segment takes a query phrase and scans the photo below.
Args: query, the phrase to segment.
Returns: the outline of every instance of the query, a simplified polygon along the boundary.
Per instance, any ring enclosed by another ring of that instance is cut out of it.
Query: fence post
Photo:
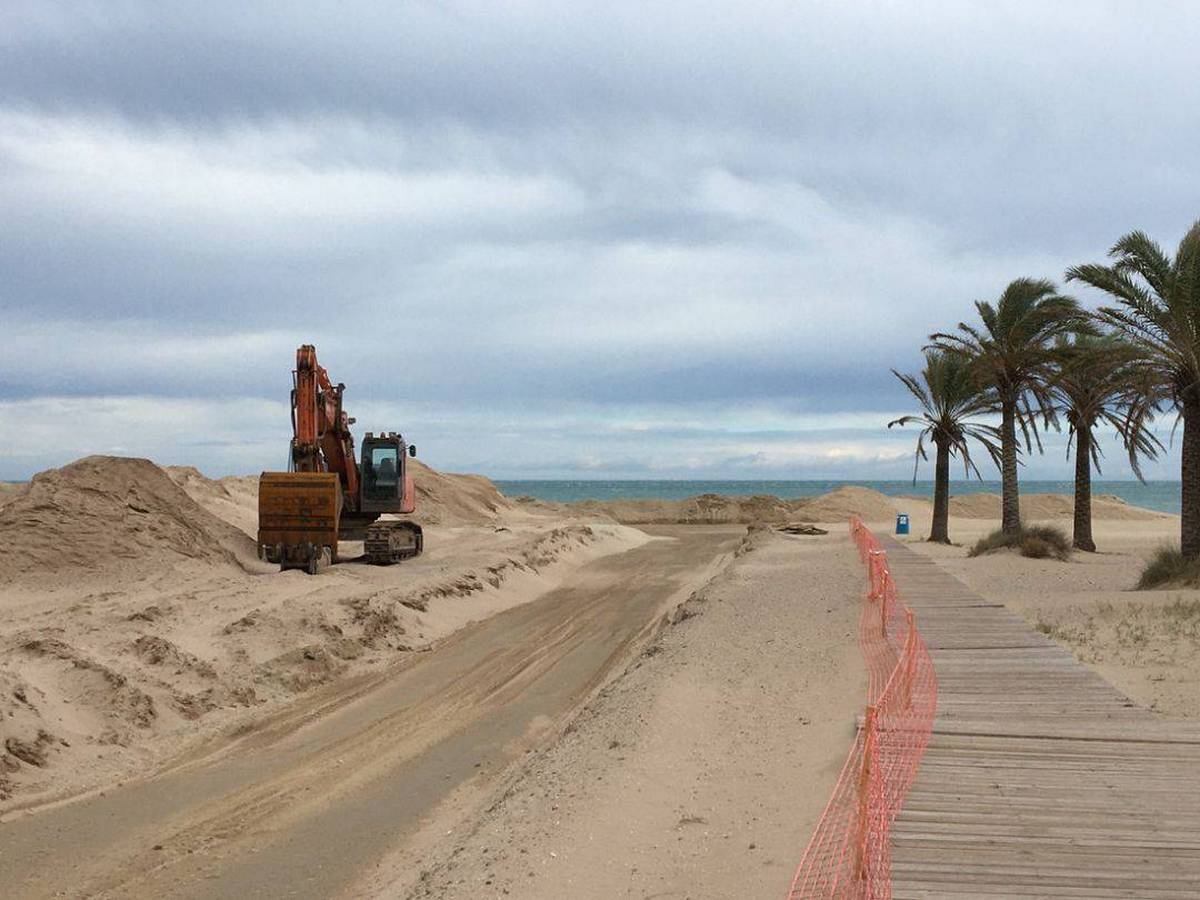
[[[905,701],[904,708],[907,710],[912,708],[912,694],[916,663],[915,657],[916,649],[916,637],[915,614],[909,607],[906,612],[908,631],[905,649],[905,672],[903,681]]]
[[[859,782],[858,815],[858,839],[857,843],[858,859],[857,875],[859,880],[866,880],[868,873],[870,795],[873,757],[876,738],[876,705],[867,705],[865,714],[863,732],[863,756]]]
[[[868,597],[872,601],[880,599],[883,588],[883,574],[886,570],[886,552],[882,550],[869,550],[868,572],[870,586]]]
[[[885,570],[882,582],[880,609],[881,635],[886,640],[888,636],[889,602],[891,590],[894,589],[894,583],[891,579],[890,573]]]

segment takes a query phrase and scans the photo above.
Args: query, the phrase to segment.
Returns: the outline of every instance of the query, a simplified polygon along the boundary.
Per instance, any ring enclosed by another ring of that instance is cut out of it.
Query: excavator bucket
[[[258,542],[259,554],[284,569],[301,568],[314,575],[321,567],[337,560],[339,519],[342,507],[342,492],[339,477],[335,473],[312,472],[262,472],[259,484],[259,519]]]

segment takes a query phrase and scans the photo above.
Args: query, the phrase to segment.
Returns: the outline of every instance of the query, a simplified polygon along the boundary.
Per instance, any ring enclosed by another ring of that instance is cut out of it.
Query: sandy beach
[[[504,500],[484,479],[422,472],[423,521],[431,535],[429,552],[399,569],[346,563],[313,580],[298,572],[280,573],[255,555],[256,478],[208,480],[192,469],[163,469],[143,460],[89,458],[6,492],[0,511],[0,532],[11,551],[0,564],[3,663],[0,667],[0,709],[7,739],[23,749],[0,777],[0,812],[41,804],[152,769],[195,745],[252,724],[323,684],[345,681],[406,654],[427,649],[464,625],[521,604],[558,585],[564,574],[594,559],[645,544],[647,535],[624,526],[528,512]],[[362,548],[351,543],[343,548],[351,558]]]
[[[854,715],[865,690],[865,672],[855,641],[862,578],[858,560],[843,531],[825,537],[800,539],[761,531],[749,552],[686,603],[683,619],[649,646],[635,666],[584,710],[566,736],[522,772],[507,792],[466,834],[447,834],[435,851],[422,859],[392,858],[362,887],[374,896],[387,896],[410,881],[414,865],[423,873],[414,897],[522,896],[527,897],[780,896],[785,893],[800,851],[824,807],[854,730]]]
[[[189,467],[164,469],[144,460],[92,457],[6,490],[0,500],[0,533],[11,550],[2,563],[0,819],[13,852],[0,856],[0,871],[28,897],[83,890],[111,896],[216,896],[260,890],[269,878],[298,878],[299,893],[352,896],[780,896],[835,780],[863,701],[865,677],[854,636],[864,577],[844,524],[855,513],[886,534],[899,510],[913,517],[907,543],[986,597],[1012,608],[1132,698],[1166,717],[1194,717],[1199,590],[1131,591],[1144,558],[1178,532],[1178,518],[1101,498],[1095,506],[1097,554],[1075,553],[1068,562],[1026,559],[1009,551],[968,559],[966,546],[995,526],[999,498],[979,494],[952,502],[951,547],[925,543],[930,504],[848,486],[812,499],[698,497],[683,501],[558,504],[502,496],[486,478],[417,471],[428,552],[397,567],[372,567],[348,559],[318,576],[279,572],[254,554],[255,478],[208,479]],[[1028,519],[1069,527],[1069,497],[1023,497]],[[824,536],[782,535],[774,526],[799,521],[821,524]],[[96,816],[128,824],[116,833],[95,831]],[[70,865],[46,867],[44,861],[67,853]]]
[[[1200,218],[1195,197],[1200,21],[1181,4],[1049,3],[346,3],[236,4],[6,2],[0,32],[0,273],[0,900],[359,900],[611,900],[957,900],[964,897],[1193,899],[1200,894]]]

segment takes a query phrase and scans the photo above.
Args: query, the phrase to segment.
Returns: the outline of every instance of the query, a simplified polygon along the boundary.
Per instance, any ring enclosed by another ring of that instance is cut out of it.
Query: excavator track
[[[421,527],[415,523],[407,521],[374,522],[366,528],[364,543],[364,556],[367,563],[375,565],[391,565],[419,555],[423,549],[423,533]]]

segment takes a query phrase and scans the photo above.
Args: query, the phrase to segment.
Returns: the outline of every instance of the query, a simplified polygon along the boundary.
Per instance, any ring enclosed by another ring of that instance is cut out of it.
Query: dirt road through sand
[[[745,533],[741,527],[660,529],[669,538],[588,564],[568,586],[461,631],[427,654],[415,654],[394,669],[340,685],[336,692],[317,693],[226,747],[213,747],[167,772],[82,801],[12,817],[0,826],[0,881],[24,896],[329,896],[360,875],[388,849],[417,836],[422,826],[445,828],[446,809],[429,818],[449,798],[463,810],[489,787],[509,763],[553,733],[567,715],[623,660],[662,612],[716,572]]]
[[[844,530],[824,536],[802,538],[760,532],[752,547],[686,605],[681,622],[664,632],[631,670],[613,683],[574,720],[571,732],[533,760],[504,794],[469,830],[458,829],[423,858],[404,851],[386,860],[371,880],[357,886],[357,896],[414,900],[470,900],[507,897],[546,900],[781,898],[841,770],[866,688],[866,672],[856,638],[863,599],[862,565]],[[428,874],[410,890],[414,871]]]

